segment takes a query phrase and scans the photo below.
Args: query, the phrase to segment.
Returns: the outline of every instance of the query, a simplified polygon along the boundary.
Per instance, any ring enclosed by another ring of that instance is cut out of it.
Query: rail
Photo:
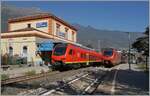
[[[24,92],[26,93],[21,93],[21,95],[38,95],[42,96],[57,95],[67,95],[69,91],[71,91],[73,88],[75,93],[70,93],[70,95],[76,94],[77,95],[86,95],[93,94],[97,88],[101,83],[104,79],[104,78],[107,74],[109,71],[110,70],[104,71],[98,71],[92,70],[94,71],[87,71],[73,76],[66,80],[57,81],[55,82],[57,85],[56,87],[51,89],[50,86],[45,88],[43,87],[41,87],[37,89],[30,91]]]
[[[21,76],[13,78],[6,79],[1,81],[1,85],[5,85],[19,82],[23,82],[29,80],[31,80],[43,77],[51,74],[58,73],[58,71],[53,71],[55,72],[49,72],[41,73],[29,76]]]

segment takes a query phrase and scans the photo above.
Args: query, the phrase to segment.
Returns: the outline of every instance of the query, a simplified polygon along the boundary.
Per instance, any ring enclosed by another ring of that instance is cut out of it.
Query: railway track
[[[60,72],[56,71],[53,71],[55,72],[46,72],[34,75],[28,76],[21,76],[13,78],[11,78],[4,80],[1,81],[1,85],[5,85],[19,82],[22,82],[35,79],[47,76],[52,74],[56,74]]]
[[[30,81],[28,80],[33,80],[38,78],[45,77],[50,75],[54,75],[60,73],[60,74],[63,73],[73,71],[71,70],[68,71],[60,72],[59,71],[47,72],[37,74],[29,76],[21,76],[13,78],[5,79],[6,80],[1,80],[1,85],[6,85],[14,83],[23,82]],[[77,69],[80,70],[85,70],[81,68],[82,69]],[[85,69],[86,70],[89,68]]]
[[[105,71],[99,70],[89,70],[91,71],[86,71],[84,72],[71,77],[66,80],[63,80],[55,82],[56,85],[58,85],[54,88],[47,87],[47,88],[42,87],[35,90],[34,90],[19,94],[20,95],[26,95],[24,96],[33,95],[39,95],[43,96],[56,95],[77,95],[92,94],[96,89],[98,85],[102,82],[104,78],[107,74],[108,71],[109,73],[109,70]]]

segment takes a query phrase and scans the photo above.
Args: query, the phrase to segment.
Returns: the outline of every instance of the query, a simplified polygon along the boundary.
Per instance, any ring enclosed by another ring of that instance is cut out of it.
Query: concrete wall
[[[27,28],[28,24],[31,24],[31,28],[32,27],[47,33],[51,35],[55,35],[54,38],[56,35],[56,25],[57,23],[61,25],[60,28],[60,32],[64,33],[65,34],[66,34],[65,29],[66,28],[68,29],[67,36],[67,38],[65,38],[61,36],[57,35],[59,37],[63,39],[69,40],[75,42],[77,41],[76,36],[77,32],[76,34],[76,31],[61,23],[60,22],[50,18],[46,18],[48,19],[40,19],[34,20],[24,21],[12,23],[9,23],[9,29],[7,30],[11,31],[20,29]],[[36,25],[37,23],[41,23],[42,22],[47,22],[47,27],[43,27],[37,28]],[[74,36],[74,40],[73,41],[73,36]],[[74,35],[73,34],[74,32]]]
[[[70,28],[59,22],[55,20],[53,20],[52,23],[54,25],[52,29],[53,29],[54,36],[55,35],[57,35],[59,37],[69,40],[76,42],[76,31],[71,29],[72,28]],[[68,30],[67,34],[67,38],[66,38],[59,36],[56,34],[56,28],[57,30],[56,25],[57,24],[61,25],[60,26],[60,32],[64,33],[65,35],[66,31],[65,33],[65,28],[69,29]],[[74,41],[73,39],[72,35],[73,37],[73,35],[73,31],[74,33]]]
[[[1,39],[1,53],[2,55],[6,53],[9,53],[9,47],[10,45],[13,49],[13,55],[19,55],[21,58],[23,55],[23,46],[27,46],[27,60],[28,62],[32,62],[33,60],[33,63],[36,59],[36,55],[35,57],[36,53],[35,55],[36,49],[35,37],[18,37],[16,38],[5,38]]]
[[[34,20],[24,21],[12,23],[9,24],[9,31],[11,31],[21,29],[26,28],[28,24],[31,24],[31,27],[33,27],[44,32],[48,33],[49,32],[48,29],[49,31],[48,24],[49,24],[48,21],[50,19],[41,19],[37,20]],[[37,23],[41,23],[39,22],[47,22],[47,27],[43,27],[37,28],[36,25]]]

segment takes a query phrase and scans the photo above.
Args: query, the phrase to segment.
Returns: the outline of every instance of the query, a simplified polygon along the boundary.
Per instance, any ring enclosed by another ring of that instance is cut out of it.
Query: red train
[[[95,51],[91,49],[83,47],[84,46],[80,46],[67,43],[59,43],[61,44],[57,44],[54,48],[52,52],[52,68],[55,70],[63,70],[67,68],[68,69],[77,68],[87,66],[93,65],[92,66],[98,65],[102,65],[102,64],[106,67],[111,67],[120,63],[121,63],[121,52],[120,52],[113,48],[106,48],[102,50],[102,54]]]
[[[52,53],[52,68],[55,70],[62,70],[66,68],[76,68],[84,66],[87,66],[99,64],[102,62],[102,55],[99,53],[91,49],[80,46],[67,43],[60,43],[62,44],[57,44],[53,50]]]
[[[120,63],[121,63],[121,52],[120,52],[113,48],[106,48],[102,50],[103,58],[103,63],[105,67],[111,67]]]

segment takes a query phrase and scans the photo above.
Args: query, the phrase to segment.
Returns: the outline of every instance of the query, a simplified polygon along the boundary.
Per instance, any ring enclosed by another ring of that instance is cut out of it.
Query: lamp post
[[[130,55],[131,48],[130,43],[130,32],[126,32],[128,35],[128,45],[129,43],[128,48],[129,46],[128,53],[128,58],[129,70],[131,70],[131,65],[130,58],[131,60]]]

